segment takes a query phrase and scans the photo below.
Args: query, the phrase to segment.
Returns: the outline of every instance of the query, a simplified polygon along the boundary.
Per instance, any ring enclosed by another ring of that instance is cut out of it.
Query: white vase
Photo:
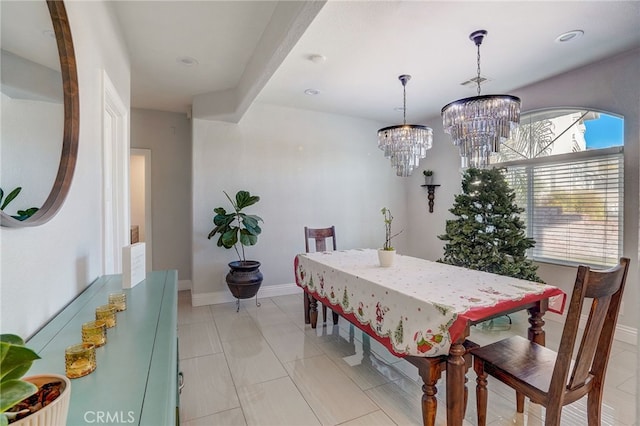
[[[395,257],[396,251],[394,250],[388,250],[380,249],[378,250],[378,254],[379,262],[381,267],[389,267],[393,265]]]
[[[425,185],[432,185],[433,183],[433,177],[432,175],[430,176],[424,176],[425,178]]]
[[[60,380],[63,384],[63,388],[59,397],[45,407],[30,415],[11,424],[13,426],[57,426],[66,424],[71,393],[71,381],[65,376],[54,374],[41,374],[22,378],[22,380],[30,382],[39,387],[44,384]]]

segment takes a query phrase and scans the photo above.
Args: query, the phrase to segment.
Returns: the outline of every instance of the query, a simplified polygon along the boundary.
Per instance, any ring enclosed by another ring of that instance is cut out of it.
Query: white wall
[[[230,206],[222,191],[226,190],[233,198],[239,189],[261,197],[260,202],[246,210],[264,218],[263,231],[257,245],[247,248],[247,259],[260,260],[264,277],[263,287],[294,283],[293,260],[296,253],[304,252],[304,226],[317,227],[336,226],[338,249],[365,247],[380,248],[384,241],[384,226],[380,209],[385,206],[391,208],[395,217],[395,229],[400,230],[406,227],[404,179],[397,177],[389,162],[377,147],[376,132],[383,125],[371,121],[254,103],[239,124],[199,120],[193,122],[193,287],[195,299],[212,302],[214,293],[230,294],[224,282],[228,262],[237,259],[234,251],[216,247],[216,240],[208,240],[207,236],[213,227],[213,208],[222,206],[229,210]],[[406,232],[394,241],[400,254],[406,252],[404,241]]]
[[[18,229],[0,228],[1,264],[1,319],[0,328],[3,333],[16,333],[26,337],[32,334],[96,278],[101,275],[101,243],[102,115],[102,71],[106,70],[128,109],[130,94],[130,66],[124,45],[118,33],[108,3],[97,2],[65,2],[75,48],[79,81],[80,113],[79,153],[76,169],[67,200],[54,218],[42,226]]]
[[[151,153],[151,196],[152,270],[178,269],[178,280],[189,281],[191,277],[191,124],[185,113],[176,113],[133,108],[131,112],[131,147],[149,149]]]
[[[638,250],[640,141],[640,86],[637,79],[640,74],[640,50],[634,50],[512,92],[521,98],[523,111],[552,107],[576,106],[603,110],[623,115],[625,119],[625,140],[624,255],[633,259],[624,298],[625,308],[618,323],[631,334],[636,333],[640,322],[638,285],[639,267],[637,263]],[[446,220],[453,217],[447,210],[452,206],[455,194],[460,192],[460,176],[458,151],[453,146],[449,137],[443,133],[441,117],[435,117],[426,121],[434,130],[434,147],[423,161],[419,170],[426,168],[434,170],[434,182],[443,185],[436,189],[435,209],[432,215],[426,211],[426,197],[420,185],[423,178],[418,174],[412,176],[407,188],[408,212],[408,225],[411,230],[409,245],[409,254],[434,260],[443,254],[443,242],[436,237],[444,232]],[[538,274],[548,283],[562,287],[567,292],[571,292],[575,277],[575,268],[541,263]]]

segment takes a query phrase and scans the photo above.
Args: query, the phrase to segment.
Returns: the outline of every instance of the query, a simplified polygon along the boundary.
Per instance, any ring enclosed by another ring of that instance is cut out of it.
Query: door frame
[[[130,243],[129,177],[129,111],[106,72],[103,70],[103,121],[103,179],[102,183],[103,197],[103,215],[102,219],[103,243],[103,274],[122,273],[122,248]]]

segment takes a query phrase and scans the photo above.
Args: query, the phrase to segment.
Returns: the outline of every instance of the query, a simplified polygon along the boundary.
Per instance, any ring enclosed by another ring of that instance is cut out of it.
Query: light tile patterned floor
[[[362,426],[391,425],[422,425],[420,403],[422,382],[415,367],[402,359],[394,357],[381,345],[341,318],[338,326],[319,326],[315,331],[303,322],[301,294],[262,299],[260,308],[251,300],[243,300],[237,313],[235,303],[192,308],[190,292],[179,292],[178,323],[180,365],[185,377],[186,384],[181,396],[180,418],[183,426],[244,425],[283,426],[329,425]],[[638,397],[635,389],[637,346],[616,342],[612,350],[604,393],[603,425],[634,425]],[[515,414],[515,398],[511,389],[494,380],[490,384],[488,423],[492,425],[543,425],[544,409],[528,402],[524,415]],[[524,313],[512,316],[513,324],[509,325],[506,317],[496,320],[491,327],[480,325],[473,327],[472,340],[482,344],[515,334],[526,335],[527,322]],[[563,409],[563,425],[586,425],[586,398]],[[464,425],[475,425],[474,372],[469,374],[469,405]],[[562,324],[547,320],[547,346],[557,349]],[[440,386],[437,425],[445,425],[444,382]]]

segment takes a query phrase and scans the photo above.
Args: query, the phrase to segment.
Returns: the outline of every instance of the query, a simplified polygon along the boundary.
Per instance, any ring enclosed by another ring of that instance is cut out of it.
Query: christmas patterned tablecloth
[[[561,313],[564,308],[565,294],[557,287],[499,275],[468,269],[398,254],[392,267],[379,267],[376,249],[358,249],[298,254],[294,262],[296,283],[316,299],[327,305],[385,345],[390,352],[401,357],[408,355],[426,357],[433,357],[448,354],[451,343],[462,337],[468,324],[544,299],[556,297],[555,303],[550,303],[549,310]]]

